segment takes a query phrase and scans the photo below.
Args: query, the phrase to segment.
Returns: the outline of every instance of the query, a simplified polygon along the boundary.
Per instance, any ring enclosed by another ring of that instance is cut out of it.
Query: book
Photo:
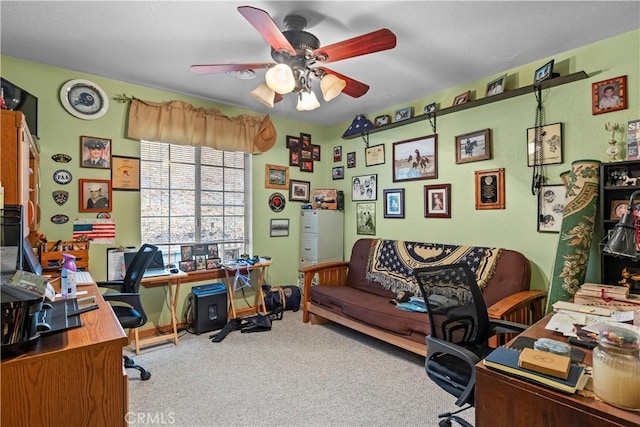
[[[541,373],[564,379],[567,379],[569,372],[571,359],[570,357],[530,348],[526,348],[521,351],[518,362],[518,366]]]
[[[566,393],[571,394],[584,388],[588,378],[583,367],[575,364],[570,364],[569,374],[567,379],[563,379],[524,368],[518,366],[518,362],[521,351],[502,346],[497,348],[493,351],[483,360],[483,364],[489,368],[504,372],[557,390]]]

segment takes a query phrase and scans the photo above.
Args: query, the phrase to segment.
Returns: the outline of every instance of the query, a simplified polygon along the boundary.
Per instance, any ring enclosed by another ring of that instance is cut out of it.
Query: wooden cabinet
[[[640,161],[623,161],[611,163],[602,163],[600,170],[599,224],[603,239],[612,230],[619,221],[621,214],[626,211],[631,196],[634,191],[640,190]],[[626,267],[640,268],[640,261],[634,261],[628,257],[619,257],[603,253],[600,249],[601,273],[601,283],[611,285],[617,285],[622,278],[621,273],[622,269]],[[640,204],[640,196],[637,196],[635,205]]]
[[[40,219],[39,204],[39,151],[34,138],[29,131],[24,115],[18,111],[1,110],[2,118],[1,137],[0,141],[1,147],[0,178],[4,191],[4,205],[22,205],[25,214],[24,223],[24,235],[28,236],[33,234],[37,231]]]
[[[344,216],[343,212],[335,210],[328,210],[314,209],[312,210],[301,210],[300,261],[300,267],[306,267],[332,261],[342,261],[344,254],[343,228]]]

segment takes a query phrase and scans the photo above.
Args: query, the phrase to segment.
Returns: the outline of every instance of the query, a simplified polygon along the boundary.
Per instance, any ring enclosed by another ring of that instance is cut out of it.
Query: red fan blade
[[[263,10],[249,6],[241,6],[236,8],[263,37],[276,52],[287,51],[291,56],[295,56],[296,52],[294,48],[286,38],[275,23],[269,14]]]
[[[370,33],[327,46],[321,47],[315,50],[312,54],[317,60],[326,63],[334,62],[345,59],[377,52],[394,48],[396,45],[396,37],[394,33],[387,29],[382,29]],[[327,59],[323,61],[324,56]]]
[[[341,92],[352,97],[357,98],[367,93],[369,86],[363,83],[341,74],[332,70],[325,68],[321,68],[325,73],[334,75],[337,77],[346,81],[346,87]]]
[[[218,73],[234,71],[239,71],[251,69],[256,69],[269,68],[275,65],[275,63],[252,63],[248,64],[221,64],[199,65],[192,65],[190,68],[192,72],[203,74],[210,73]]]

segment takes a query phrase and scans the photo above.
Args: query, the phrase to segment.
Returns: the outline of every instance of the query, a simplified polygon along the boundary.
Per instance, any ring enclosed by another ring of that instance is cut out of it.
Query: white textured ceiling
[[[443,2],[429,1],[257,1],[247,2],[225,1],[2,1],[0,52],[6,55],[150,87],[158,88],[303,121],[329,125],[349,120],[358,113],[367,113],[427,96],[440,90],[459,85],[610,37],[640,28],[640,3],[604,1],[447,1]],[[370,91],[358,99],[343,95],[311,112],[298,112],[291,95],[270,110],[248,95],[265,77],[260,69],[255,80],[236,80],[224,74],[201,75],[190,72],[189,65],[198,64],[271,62],[269,45],[236,10],[240,5],[250,5],[267,11],[281,28],[284,16],[296,12],[309,21],[307,30],[317,36],[324,46],[387,27],[397,35],[396,49],[331,63],[331,69],[369,85]]]

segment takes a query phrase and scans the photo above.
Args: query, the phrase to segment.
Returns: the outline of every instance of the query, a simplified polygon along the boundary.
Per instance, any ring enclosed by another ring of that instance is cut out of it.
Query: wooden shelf
[[[525,94],[534,92],[538,85],[529,85],[513,90],[507,90],[499,94],[470,101],[464,104],[454,106],[441,109],[435,112],[436,117],[440,117],[444,115],[511,98]],[[544,89],[562,85],[587,78],[587,72],[580,71],[575,73],[550,79],[542,82],[539,86]],[[372,129],[369,134],[380,132],[422,121],[427,120],[429,116],[425,114],[421,114],[406,120],[385,125]],[[345,139],[352,139],[360,137],[360,133],[342,138]]]

